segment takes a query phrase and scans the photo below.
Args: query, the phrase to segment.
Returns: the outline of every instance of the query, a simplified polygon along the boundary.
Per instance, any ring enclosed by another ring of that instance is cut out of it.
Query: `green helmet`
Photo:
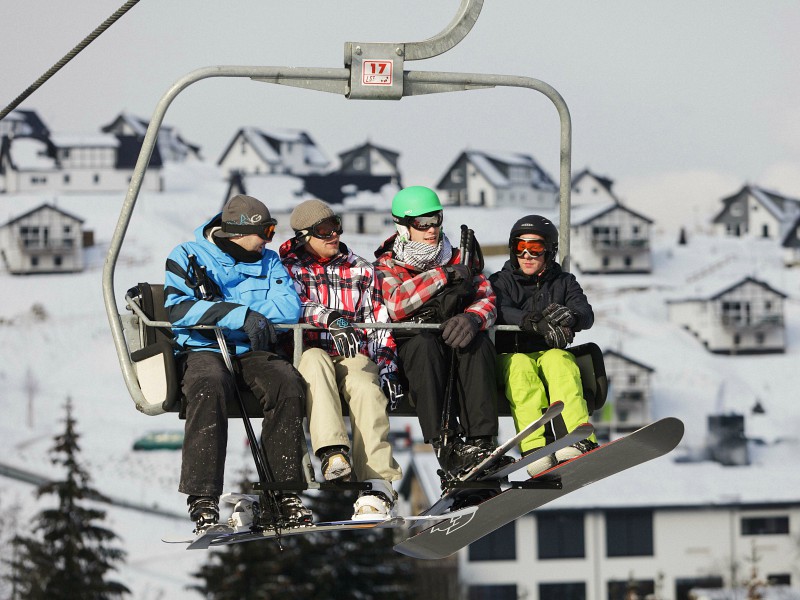
[[[392,202],[392,212],[395,222],[401,222],[408,218],[427,214],[438,211],[442,211],[442,206],[438,196],[432,189],[422,186],[412,186],[400,190],[395,196]]]

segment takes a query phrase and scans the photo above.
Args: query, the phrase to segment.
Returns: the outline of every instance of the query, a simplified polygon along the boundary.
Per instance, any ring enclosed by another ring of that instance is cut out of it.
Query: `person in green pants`
[[[579,283],[573,275],[563,271],[556,259],[558,248],[558,230],[551,221],[539,215],[528,215],[517,221],[511,229],[509,240],[510,257],[501,270],[489,278],[497,298],[498,324],[518,325],[521,332],[496,332],[496,340],[498,376],[509,401],[517,431],[539,418],[552,400],[564,402],[564,411],[551,422],[557,440],[590,418],[584,397],[580,374],[575,358],[566,348],[572,342],[575,332],[591,328],[594,321],[593,311]],[[596,438],[592,436],[531,463],[527,469],[530,477],[597,447]],[[521,442],[523,456],[545,445],[545,428],[541,427]]]

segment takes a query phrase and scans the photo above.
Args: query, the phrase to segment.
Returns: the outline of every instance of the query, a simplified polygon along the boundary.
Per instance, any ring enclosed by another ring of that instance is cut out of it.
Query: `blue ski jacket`
[[[276,252],[265,248],[261,261],[250,263],[237,262],[211,240],[211,235],[221,224],[221,213],[195,230],[195,240],[181,244],[172,251],[166,261],[165,290],[165,304],[179,347],[185,350],[207,350],[219,352],[216,335],[212,329],[193,330],[182,328],[197,325],[216,325],[221,327],[231,352],[238,355],[250,351],[250,341],[242,328],[248,309],[257,311],[275,324],[297,323],[301,313],[301,302],[292,280]],[[203,300],[197,288],[197,275],[190,265],[189,255],[194,255],[200,267],[205,267],[207,278],[207,292],[212,295],[211,300]]]

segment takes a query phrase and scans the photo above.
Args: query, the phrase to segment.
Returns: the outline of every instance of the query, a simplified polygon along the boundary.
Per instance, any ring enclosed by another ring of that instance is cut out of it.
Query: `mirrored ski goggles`
[[[432,227],[441,227],[443,220],[443,213],[441,210],[436,212],[414,217],[408,217],[408,226],[420,231],[426,231]]]
[[[313,225],[302,233],[305,235],[309,234],[315,238],[327,240],[332,238],[337,235],[341,235],[343,232],[341,217],[337,216],[332,216],[321,221]]]
[[[522,257],[526,252],[533,257],[541,257],[546,251],[546,245],[544,240],[535,239],[513,238],[511,249],[514,254],[519,257]]]

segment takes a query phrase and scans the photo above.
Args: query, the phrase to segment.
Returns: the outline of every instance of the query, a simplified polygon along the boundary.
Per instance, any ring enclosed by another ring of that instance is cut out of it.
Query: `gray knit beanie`
[[[323,220],[335,216],[335,214],[329,206],[323,201],[316,199],[310,199],[299,204],[293,211],[290,218],[290,225],[296,233],[308,229]]]

